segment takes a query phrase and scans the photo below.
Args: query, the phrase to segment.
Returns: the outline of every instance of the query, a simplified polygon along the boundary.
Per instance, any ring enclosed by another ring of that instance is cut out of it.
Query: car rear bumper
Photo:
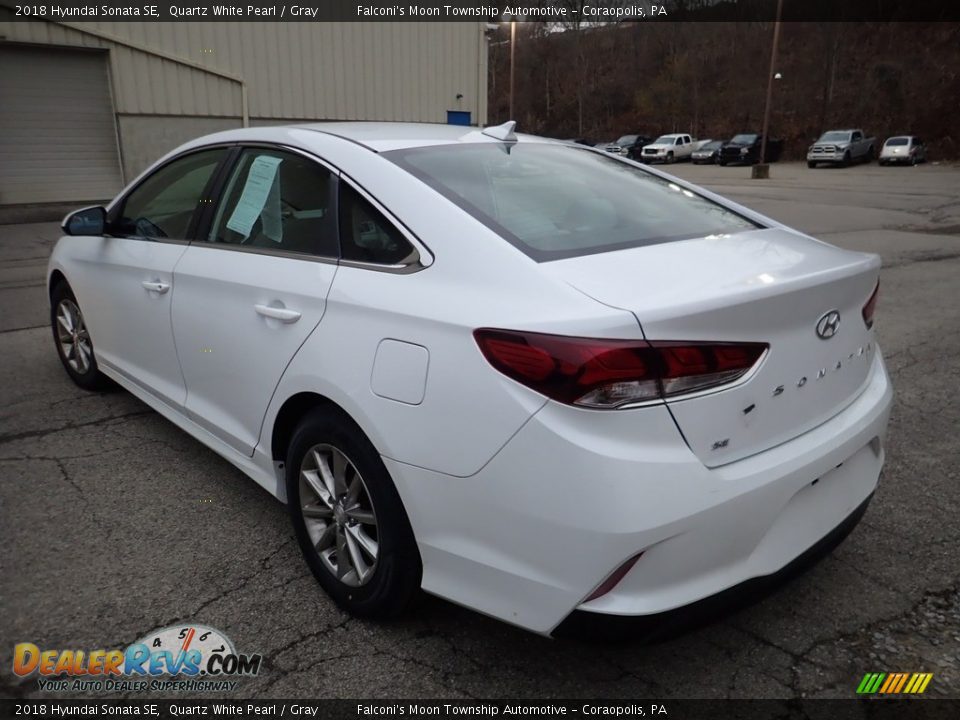
[[[837,526],[812,546],[779,570],[767,575],[751,578],[708,597],[675,609],[642,616],[605,615],[576,609],[554,631],[553,635],[570,635],[579,636],[600,634],[608,638],[626,638],[648,642],[665,640],[714,620],[721,615],[755,602],[765,594],[805,571],[835,549],[852,531],[863,517],[873,497],[873,492]]]
[[[545,635],[574,611],[624,616],[652,615],[689,605],[751,579],[778,573],[836,529],[874,492],[883,462],[883,444],[893,393],[878,351],[864,392],[831,420],[783,444],[747,458],[709,470],[685,445],[665,406],[611,412],[580,410],[547,402],[479,473],[467,478],[457,478],[385,459],[407,509],[423,557],[423,589]],[[589,602],[585,599],[624,562],[640,553],[641,557],[611,591]]]

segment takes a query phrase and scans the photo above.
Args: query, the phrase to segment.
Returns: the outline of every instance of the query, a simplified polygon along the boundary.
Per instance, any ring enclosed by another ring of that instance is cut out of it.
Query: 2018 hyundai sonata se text
[[[287,505],[307,564],[338,605],[360,616],[385,616],[403,609],[419,588],[539,633],[549,633],[574,612],[645,617],[684,606],[783,568],[863,511],[879,480],[892,391],[872,327],[880,264],[878,257],[835,248],[661,172],[594,149],[513,134],[512,124],[480,131],[448,126],[361,123],[239,129],[196,139],[159,160],[105,208],[88,208],[69,215],[49,263],[50,322],[65,371],[85,389],[113,380],[241,469]]]

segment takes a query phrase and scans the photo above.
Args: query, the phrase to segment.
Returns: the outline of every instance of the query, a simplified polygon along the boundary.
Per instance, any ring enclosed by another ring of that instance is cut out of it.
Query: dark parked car
[[[722,145],[719,152],[719,164],[723,166],[730,164],[755,164],[760,162],[762,135],[758,133],[742,133],[736,135],[730,140]],[[782,152],[783,146],[783,140],[773,138],[768,141],[766,151],[766,162],[774,162],[778,160]]]
[[[652,142],[652,137],[636,134],[629,134],[621,137],[613,143],[607,145],[604,149],[608,152],[622,155],[632,159],[636,159],[640,157],[643,146]]]
[[[691,159],[694,164],[714,164],[718,161],[719,151],[724,143],[719,140],[709,140],[692,153]]]

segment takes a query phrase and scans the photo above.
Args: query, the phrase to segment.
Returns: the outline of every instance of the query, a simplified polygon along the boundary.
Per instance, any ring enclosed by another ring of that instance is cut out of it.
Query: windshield
[[[739,134],[734,136],[730,142],[736,144],[751,144],[757,140],[757,134]]]
[[[849,141],[851,134],[848,132],[836,131],[832,131],[824,134],[820,139],[821,142],[838,142]]]
[[[653,244],[756,229],[761,226],[670,181],[607,155],[569,145],[480,143],[423,147],[381,153],[439,192],[538,262]]]
[[[623,146],[633,144],[637,139],[638,135],[626,135],[621,137],[617,140],[615,144]]]
[[[909,144],[909,138],[905,137],[894,137],[887,140],[886,145],[889,146],[904,146]]]
[[[654,144],[666,144],[673,145],[677,136],[673,135],[666,135],[658,137]]]

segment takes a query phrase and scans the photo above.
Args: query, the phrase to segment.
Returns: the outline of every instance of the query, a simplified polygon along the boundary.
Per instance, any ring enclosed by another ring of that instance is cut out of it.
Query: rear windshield
[[[888,146],[903,146],[908,145],[909,138],[905,137],[894,137],[887,140],[885,144]]]
[[[470,213],[536,261],[546,261],[680,240],[752,230],[760,226],[726,208],[636,166],[601,153],[569,145],[480,143],[436,146],[392,151],[382,154]]]

